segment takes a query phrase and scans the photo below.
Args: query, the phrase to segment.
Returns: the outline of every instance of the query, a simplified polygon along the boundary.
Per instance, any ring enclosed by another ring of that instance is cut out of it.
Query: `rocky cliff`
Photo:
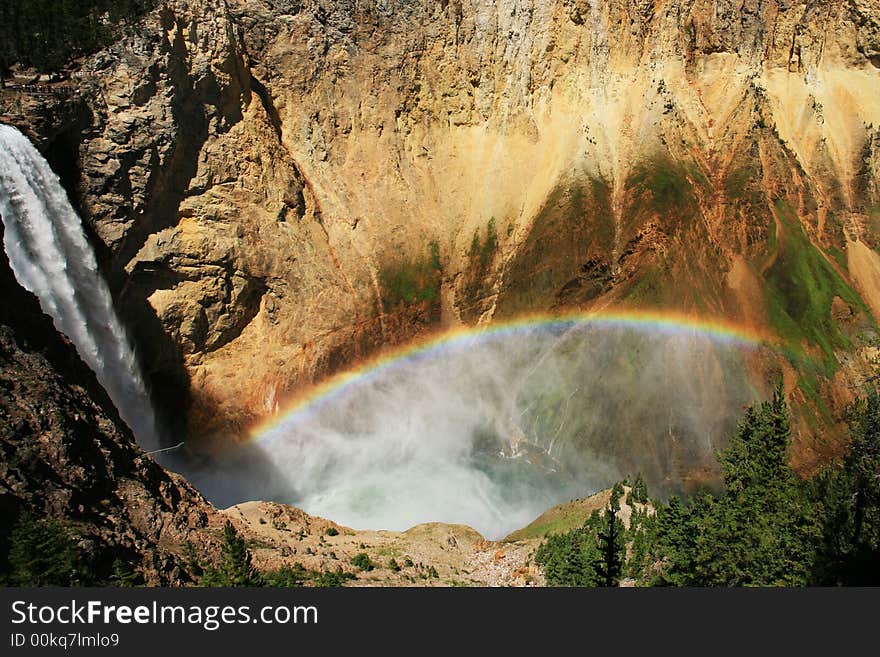
[[[101,581],[110,580],[121,563],[152,586],[188,583],[193,577],[182,545],[189,539],[203,552],[220,543],[210,527],[219,514],[183,479],[167,472],[140,451],[91,371],[79,358],[74,347],[56,332],[49,317],[41,313],[37,299],[20,287],[13,277],[4,252],[0,254],[0,393],[0,552],[5,557],[12,528],[25,511],[37,518],[61,518],[93,574]]]
[[[793,2],[786,0],[496,0],[224,0],[168,0],[125,39],[84,62],[77,100],[62,104],[4,95],[3,118],[29,129],[62,173],[103,250],[120,307],[134,329],[157,394],[184,413],[189,434],[212,441],[241,435],[298,388],[378,348],[439,326],[494,321],[522,313],[564,308],[657,307],[726,318],[774,333],[786,347],[779,368],[802,406],[800,428],[816,432],[835,423],[851,382],[868,367],[880,304],[878,150],[880,135],[880,1]],[[393,283],[409,276],[419,293],[402,293]],[[434,248],[437,276],[420,276]]]

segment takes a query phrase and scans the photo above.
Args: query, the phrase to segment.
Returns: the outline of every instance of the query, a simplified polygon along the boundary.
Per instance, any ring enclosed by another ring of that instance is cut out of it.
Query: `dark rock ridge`
[[[140,450],[95,377],[78,356],[74,347],[56,331],[49,317],[43,314],[35,297],[17,285],[4,252],[0,251],[0,414],[0,531],[5,543],[14,524],[25,510],[36,518],[51,517],[60,520],[73,532],[99,578],[108,578],[117,559],[131,566],[151,585],[174,585],[191,581],[190,568],[182,554],[184,541],[190,540],[201,552],[216,541],[208,529],[217,512],[180,476],[167,472]]]

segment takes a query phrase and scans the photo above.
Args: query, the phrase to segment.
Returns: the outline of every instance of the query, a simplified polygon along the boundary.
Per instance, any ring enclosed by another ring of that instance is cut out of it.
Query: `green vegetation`
[[[875,387],[851,406],[848,412],[851,445],[848,453],[842,461],[831,466],[810,482],[810,497],[817,501],[821,532],[813,574],[815,583],[826,585],[880,585],[880,391]]]
[[[796,349],[804,341],[819,346],[824,356],[825,375],[832,375],[836,368],[835,348],[847,348],[851,345],[831,317],[831,306],[835,296],[858,309],[867,311],[861,298],[839,275],[805,234],[791,207],[782,200],[776,203],[776,210],[784,229],[784,236],[779,239],[781,247],[775,262],[766,273],[766,289],[768,316],[775,331]]]
[[[548,537],[535,552],[535,562],[544,566],[547,583],[552,586],[566,586],[589,587],[599,586],[600,579],[595,567],[600,557],[598,538],[601,526],[604,522],[604,516],[610,511],[606,510],[601,515],[596,510],[582,526],[564,534],[555,534]]]
[[[789,411],[781,392],[777,391],[772,401],[749,409],[729,447],[719,457],[724,477],[725,493],[718,498],[704,496],[678,517],[679,523],[666,523],[659,533],[659,545],[669,544],[672,556],[662,566],[659,577],[661,583],[709,586],[790,586],[807,584],[812,561],[810,553],[817,539],[817,525],[814,511],[802,485],[788,466],[787,454],[790,432]],[[681,530],[691,527],[695,530],[686,538]]]
[[[488,265],[498,249],[498,240],[496,224],[493,216],[487,224],[485,240],[481,240],[479,229],[474,233],[469,251],[469,256],[472,264],[477,264],[480,270],[484,270]]]
[[[375,567],[375,565],[367,554],[362,552],[358,554],[351,559],[351,564],[363,571],[372,571]]]
[[[609,502],[601,513],[596,509],[581,526],[567,533],[549,536],[535,553],[535,562],[544,565],[548,584],[552,586],[572,586],[587,587],[616,586],[619,582],[625,557],[624,528],[618,516],[623,489],[622,484],[617,484],[612,491]]]
[[[0,0],[0,73],[4,73],[15,63],[34,67],[43,72],[56,72],[73,59],[96,51],[120,37],[125,28],[156,4],[153,0],[92,0],[85,2],[74,0]]]
[[[877,234],[878,231],[880,231],[880,205],[872,207],[868,209],[869,226],[872,234]]]
[[[624,529],[622,521],[618,518],[619,504],[619,496],[612,492],[612,497],[608,508],[602,516],[597,534],[598,552],[599,556],[593,563],[598,585],[605,587],[618,586],[621,576],[625,554],[625,546],[623,541]]]
[[[78,586],[95,584],[96,577],[68,530],[63,525],[50,518],[36,520],[31,514],[24,512],[12,530],[9,541],[8,572],[0,575],[0,583],[15,586],[39,587],[48,586]],[[116,565],[126,582],[133,580],[135,574],[120,563]]]
[[[880,585],[880,388],[873,388],[850,408],[848,416],[852,443],[848,455],[807,482],[796,477],[787,462],[790,435],[790,411],[779,389],[771,401],[749,408],[728,448],[718,454],[726,490],[718,496],[702,492],[685,501],[674,497],[667,503],[636,504],[626,530],[612,520],[619,493],[614,491],[611,503],[601,515],[596,511],[580,528],[548,537],[536,552],[535,561],[544,565],[548,584],[564,586],[590,586],[613,585],[624,575],[638,585],[713,586]],[[642,483],[629,492],[629,500],[648,499]]]
[[[6,538],[4,549],[0,554],[0,586],[42,587],[47,586],[109,586],[128,587],[144,585],[143,574],[137,570],[138,557],[120,548],[109,553],[102,554],[90,551],[74,525],[57,521],[52,518],[36,518],[25,509],[20,515]]]
[[[758,215],[762,216],[762,221],[765,216],[769,218],[769,206],[763,189],[760,184],[760,172],[753,161],[749,160],[747,165],[730,171],[723,182],[725,195],[731,201],[738,202],[744,205],[747,213],[753,216]]]
[[[627,293],[627,299],[633,303],[640,306],[651,306],[662,305],[663,299],[666,292],[664,285],[668,277],[664,278],[664,270],[655,268],[644,271]]]
[[[420,302],[435,302],[439,297],[442,267],[440,259],[439,244],[431,241],[428,254],[420,259],[404,261],[396,265],[384,268],[379,272],[379,280],[383,295],[383,305],[386,311],[390,311],[402,303],[408,304]]]
[[[262,576],[263,584],[268,587],[291,588],[302,587],[312,577],[311,573],[298,563],[293,566],[285,565],[277,570],[265,572]]]
[[[224,541],[221,547],[220,561],[217,567],[210,566],[206,568],[202,580],[202,585],[210,587],[232,587],[257,586],[262,584],[262,578],[252,563],[252,557],[244,539],[238,533],[230,521],[227,521],[224,527]]]
[[[725,192],[727,197],[731,199],[736,199],[742,197],[751,181],[754,177],[753,171],[748,167],[741,167],[730,172],[724,181]]]
[[[568,532],[578,527],[584,522],[585,513],[585,506],[583,501],[579,500],[557,506],[545,513],[526,527],[516,531],[503,540],[508,541],[516,541]]]
[[[122,559],[116,558],[113,563],[113,574],[110,579],[111,585],[119,587],[136,587],[144,584],[143,576],[134,569],[130,563]]]
[[[346,581],[357,578],[354,574],[345,572],[340,568],[335,571],[327,571],[319,574],[314,581],[314,585],[319,588],[336,588],[344,586]]]
[[[690,177],[694,177],[701,181],[706,180],[697,169],[691,170],[684,164],[667,158],[656,158],[635,167],[627,182],[627,187],[636,193],[637,198],[641,199],[649,193],[649,207],[658,214],[680,216],[695,208],[696,200]]]
[[[340,533],[339,532],[335,527],[329,527],[325,532],[327,536],[336,536]]]
[[[648,500],[648,495],[647,486],[642,477],[641,472],[637,476],[635,481],[632,486],[630,497],[633,502],[641,504],[647,504]]]
[[[394,557],[393,559],[393,557],[389,560],[388,564],[388,568],[394,572],[399,572],[401,569],[401,567]]]
[[[843,271],[848,271],[849,267],[846,255],[838,248],[834,246],[829,246],[826,250],[831,256]]]

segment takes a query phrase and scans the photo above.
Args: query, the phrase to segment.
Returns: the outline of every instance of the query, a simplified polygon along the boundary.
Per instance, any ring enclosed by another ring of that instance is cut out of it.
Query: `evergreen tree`
[[[469,250],[469,256],[473,259],[479,257],[481,249],[481,243],[480,239],[479,230],[475,230],[471,243]]]
[[[488,264],[491,258],[497,249],[498,245],[498,240],[496,226],[494,217],[488,221],[486,239],[485,243],[481,246],[480,255],[480,264],[481,268],[485,268]]]
[[[873,387],[866,396],[856,401],[849,409],[849,422],[851,441],[850,449],[844,461],[845,477],[850,481],[853,495],[853,531],[852,542],[856,552],[863,552],[867,562],[873,562],[875,576],[879,565],[876,560],[880,529],[880,391]]]
[[[876,386],[850,407],[848,418],[852,444],[845,458],[805,483],[789,467],[790,414],[782,390],[777,388],[772,400],[749,408],[727,448],[718,454],[725,488],[721,495],[701,494],[684,501],[674,497],[665,505],[655,502],[656,514],[651,518],[646,511],[634,511],[628,531],[619,531],[615,515],[622,488],[616,485],[611,493],[611,504],[601,516],[596,512],[582,527],[566,534],[547,538],[535,554],[535,561],[543,565],[550,585],[590,586],[616,584],[622,571],[644,584],[680,586],[801,586],[809,584],[880,585],[880,390]],[[631,500],[647,499],[647,490],[639,476],[631,489]],[[631,554],[624,565],[626,544]]]
[[[825,585],[880,585],[880,392],[875,386],[848,408],[848,421],[851,441],[850,448],[842,463],[831,464],[811,482],[811,493],[822,521],[822,539],[813,570],[814,583]]]
[[[693,577],[697,530],[695,516],[702,514],[694,513],[677,497],[672,497],[667,505],[661,507],[657,512],[657,541],[654,547],[654,556],[660,563],[660,570],[653,584],[664,586],[686,586],[692,583]],[[703,500],[703,506],[711,504],[712,500],[708,498]]]
[[[610,496],[610,504],[615,507],[619,510],[620,506],[620,501],[622,497],[624,497],[624,482],[616,482],[612,488]]]
[[[50,586],[79,586],[93,583],[94,576],[81,554],[75,542],[62,525],[50,518],[37,520],[29,512],[23,512],[10,535],[10,549],[8,557],[10,572],[8,578],[10,584],[17,586],[35,587]]]
[[[226,521],[224,528],[224,541],[221,549],[220,562],[217,568],[210,567],[206,569],[202,579],[202,585],[212,587],[234,587],[257,586],[262,584],[261,577],[252,564],[252,557],[244,539],[240,536],[230,521]]]
[[[547,583],[551,586],[584,587],[598,586],[598,579],[594,565],[600,559],[597,536],[602,521],[597,510],[595,510],[582,526],[564,534],[548,536],[535,553],[535,562],[543,565]]]
[[[633,501],[640,504],[646,504],[648,501],[648,497],[647,486],[640,472],[638,474],[632,486],[631,496]]]
[[[651,582],[654,577],[654,566],[655,560],[652,548],[657,543],[657,528],[656,515],[649,515],[646,510],[634,510],[631,519],[629,529],[626,534],[625,542],[631,546],[631,554],[625,565],[625,571],[628,577],[643,585]]]
[[[604,587],[616,587],[619,583],[623,568],[624,552],[624,544],[623,539],[624,529],[623,524],[617,516],[619,509],[619,497],[612,492],[611,500],[602,517],[602,524],[597,536],[599,557],[594,561],[594,568],[596,575],[596,585]],[[622,495],[622,486],[619,491]]]
[[[113,563],[113,572],[110,581],[112,585],[120,587],[133,587],[141,585],[144,583],[142,575],[136,571],[128,560],[117,557]]]
[[[694,583],[705,585],[741,586],[745,585],[782,586],[802,585],[807,583],[818,533],[817,518],[802,486],[788,464],[787,454],[790,436],[790,415],[780,387],[771,401],[749,409],[730,445],[719,457],[724,477],[725,493],[717,502],[705,504],[699,516],[694,518],[698,530],[693,561]]]

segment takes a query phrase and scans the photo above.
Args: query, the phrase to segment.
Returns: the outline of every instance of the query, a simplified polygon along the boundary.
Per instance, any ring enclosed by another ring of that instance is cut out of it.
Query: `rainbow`
[[[285,422],[324,406],[353,388],[370,382],[397,365],[430,358],[444,351],[465,347],[479,340],[504,337],[535,328],[563,329],[582,324],[602,328],[628,328],[663,334],[706,337],[716,342],[746,348],[755,348],[773,343],[773,338],[754,329],[729,322],[672,312],[628,311],[585,312],[525,315],[513,320],[485,325],[459,327],[424,337],[378,355],[352,369],[332,376],[297,396],[281,410],[251,430],[250,440],[256,440]]]

